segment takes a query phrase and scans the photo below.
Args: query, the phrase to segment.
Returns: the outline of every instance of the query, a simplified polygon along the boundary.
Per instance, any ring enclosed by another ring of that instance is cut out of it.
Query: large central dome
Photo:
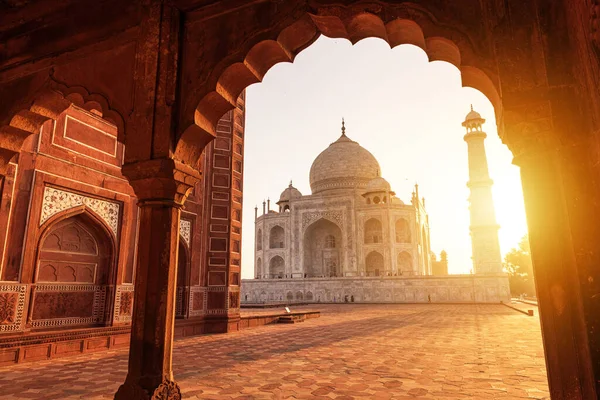
[[[310,185],[313,194],[321,193],[326,191],[333,190],[361,189],[365,188],[369,181],[379,176],[380,166],[374,156],[367,150],[346,136],[344,125],[342,125],[342,136],[317,156],[311,167],[310,174]]]

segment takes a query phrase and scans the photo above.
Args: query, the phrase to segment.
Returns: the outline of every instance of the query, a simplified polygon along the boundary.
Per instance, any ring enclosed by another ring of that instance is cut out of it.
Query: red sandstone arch
[[[74,105],[103,118],[117,127],[119,141],[124,142],[124,120],[118,112],[110,108],[108,100],[99,94],[90,94],[84,87],[70,87],[51,81],[47,85],[36,93],[30,106],[17,112],[6,125],[0,126],[0,176],[5,174],[9,163],[14,160],[21,150],[26,139],[33,135],[38,134],[43,124],[49,120],[57,120],[61,114]]]
[[[110,313],[109,306],[112,302],[107,296],[109,285],[114,284],[116,277],[116,250],[114,237],[101,219],[90,210],[83,206],[63,212],[47,221],[42,228],[39,237],[32,280],[36,285],[31,293],[28,321],[33,329],[41,329],[105,324]]]
[[[213,91],[204,95],[199,99],[194,111],[194,123],[185,128],[178,139],[175,151],[175,157],[184,163],[196,166],[205,145],[214,137],[217,122],[223,114],[235,107],[236,100],[245,88],[252,84],[260,82],[271,67],[280,62],[292,62],[297,54],[314,42],[319,35],[350,40],[353,44],[365,38],[375,37],[386,41],[392,48],[402,44],[411,44],[419,47],[427,53],[430,61],[446,61],[460,70],[463,85],[480,90],[494,105],[497,121],[502,121],[502,107],[498,81],[491,58],[478,56],[470,39],[462,32],[439,23],[435,18],[421,9],[415,9],[413,14],[427,15],[419,19],[419,23],[405,18],[392,19],[386,23],[377,15],[363,11],[347,11],[348,16],[313,14],[308,13],[280,31],[276,39],[263,39],[249,48],[240,61],[230,60],[228,65],[221,64]]]

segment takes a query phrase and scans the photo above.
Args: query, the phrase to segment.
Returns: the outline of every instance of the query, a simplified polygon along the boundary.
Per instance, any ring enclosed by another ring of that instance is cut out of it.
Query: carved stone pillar
[[[590,157],[590,146],[587,141],[558,134],[563,131],[552,123],[552,114],[548,105],[543,102],[527,107],[520,107],[519,113],[514,113],[514,109],[507,113],[507,143],[515,155],[514,163],[520,166],[538,302],[539,306],[550,392],[553,399],[581,399],[596,398],[598,392],[600,351],[597,327],[600,322],[600,303],[596,298],[599,291],[600,269],[600,254],[597,250],[597,238],[600,234],[600,204],[596,201],[600,196],[596,172]],[[529,121],[519,123],[517,115]]]
[[[125,382],[119,389],[114,398],[119,400],[158,399],[181,399],[180,389],[174,381],[172,370],[172,352],[175,311],[175,298],[177,271],[180,211],[187,196],[200,177],[197,171],[169,159],[161,159],[130,164],[123,166],[123,172],[129,179],[139,201],[140,219],[134,306],[128,372]]]

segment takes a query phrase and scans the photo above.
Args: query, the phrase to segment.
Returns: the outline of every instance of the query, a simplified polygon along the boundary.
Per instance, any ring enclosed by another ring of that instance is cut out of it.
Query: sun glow
[[[247,91],[244,203],[242,275],[245,279],[253,276],[254,220],[254,207],[270,196],[274,203],[291,180],[304,195],[309,194],[308,173],[314,158],[333,141],[339,137],[342,117],[346,119],[346,134],[372,153],[379,161],[382,175],[390,182],[392,188],[405,203],[409,203],[414,184],[419,183],[421,196],[425,197],[431,225],[431,248],[438,255],[441,250],[447,250],[450,273],[467,273],[472,269],[469,229],[467,144],[462,140],[466,131],[461,125],[471,105],[487,120],[482,129],[488,134],[486,145],[490,175],[494,182],[493,191],[502,254],[515,247],[526,232],[524,208],[518,167],[511,165],[512,155],[498,137],[493,107],[488,99],[477,90],[461,87],[460,73],[454,66],[443,62],[429,62],[425,53],[417,47],[405,45],[392,49],[381,39],[366,39],[352,46],[349,41],[322,37],[299,55],[293,64],[278,64],[269,71],[261,84],[251,86]]]

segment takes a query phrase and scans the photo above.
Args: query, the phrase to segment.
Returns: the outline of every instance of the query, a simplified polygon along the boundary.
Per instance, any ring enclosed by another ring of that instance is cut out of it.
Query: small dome
[[[472,109],[471,110],[467,115],[465,119],[465,121],[467,121],[477,119],[482,119],[481,115],[477,112]]]
[[[391,187],[389,183],[383,177],[379,176],[369,181],[365,189],[365,193],[382,192],[387,192],[391,191]]]
[[[319,193],[329,190],[352,190],[365,188],[368,182],[379,175],[380,166],[374,156],[367,150],[354,141],[348,138],[345,134],[345,129],[343,125],[341,137],[317,156],[312,165],[310,171],[310,184],[313,194]]]
[[[391,199],[391,203],[393,204],[404,205],[405,203],[399,198],[395,196],[394,195]]]
[[[282,202],[286,202],[288,201],[297,199],[302,197],[302,195],[300,191],[294,187],[292,186],[292,182],[290,182],[289,186],[281,193],[279,201],[276,203],[278,204]]]

